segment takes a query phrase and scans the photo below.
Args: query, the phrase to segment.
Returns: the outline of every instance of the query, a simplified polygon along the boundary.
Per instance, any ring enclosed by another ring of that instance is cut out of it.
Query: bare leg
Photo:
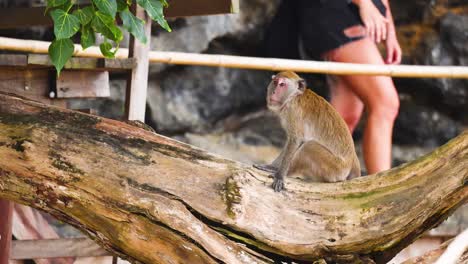
[[[348,75],[341,77],[345,85],[357,95],[364,104],[368,112],[368,118],[364,134],[363,149],[367,170],[370,174],[391,168],[391,156],[392,134],[394,121],[398,113],[399,105],[399,98],[391,78],[386,76],[372,76],[358,75],[352,76]],[[350,43],[335,50],[330,58],[334,61],[341,62],[363,63],[372,64],[385,64],[375,44],[368,38],[364,38]]]
[[[12,223],[13,203],[9,201],[5,200],[0,200],[0,258],[0,264],[8,264],[8,262],[11,244],[12,228]]]
[[[364,105],[360,98],[351,90],[340,76],[327,76],[327,81],[329,85],[331,93],[331,103],[345,121],[352,134],[359,121],[362,115]]]

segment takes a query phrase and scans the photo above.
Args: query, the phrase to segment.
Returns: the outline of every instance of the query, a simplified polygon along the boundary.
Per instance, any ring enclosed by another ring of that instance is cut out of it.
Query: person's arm
[[[389,3],[389,0],[382,0],[386,8],[386,17],[384,17],[373,3],[372,0],[351,0],[352,3],[356,4],[359,8],[359,12],[362,20],[366,28],[367,34],[371,39],[378,43],[382,40],[385,40],[387,55],[385,61],[388,64],[399,64],[401,61],[402,54],[400,46],[397,39],[394,22]]]
[[[383,2],[386,7],[386,16],[389,22],[388,22],[387,26],[386,47],[387,54],[386,63],[389,64],[399,64],[401,61],[402,55],[402,51],[398,41],[393,18],[389,2],[389,0],[383,0]]]
[[[373,40],[378,43],[382,40],[385,40],[387,37],[387,28],[389,20],[380,13],[380,12],[371,0],[351,0],[351,2],[355,4],[359,7],[359,11],[361,19],[364,24],[368,36]]]

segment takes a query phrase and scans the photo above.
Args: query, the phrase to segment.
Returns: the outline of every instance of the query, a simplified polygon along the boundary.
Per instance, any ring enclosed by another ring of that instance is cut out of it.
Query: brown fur
[[[301,85],[302,79],[292,71],[278,73],[270,84],[267,100],[271,100],[273,96],[284,99],[281,105],[269,103],[269,108],[279,116],[282,126],[287,131],[288,141],[281,154],[270,167],[276,168],[274,187],[276,191],[281,190],[283,182],[278,188],[276,178],[282,179],[289,174],[300,175],[311,181],[330,182],[341,181],[360,176],[360,165],[354,147],[353,141],[345,122],[332,106],[324,99],[309,89],[302,90]],[[279,86],[275,86],[274,81],[287,83],[289,89],[281,95],[276,94]]]

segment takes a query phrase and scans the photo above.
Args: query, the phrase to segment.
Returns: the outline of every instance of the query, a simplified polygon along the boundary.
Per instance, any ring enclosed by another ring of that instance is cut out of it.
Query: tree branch
[[[189,263],[269,263],[273,260],[315,260],[320,258],[340,262],[370,259],[380,263],[388,260],[428,229],[437,225],[468,199],[468,131],[433,152],[419,159],[388,171],[342,183],[307,183],[288,178],[286,191],[275,193],[270,187],[272,180],[268,175],[249,166],[212,155],[191,146],[124,123],[49,106],[0,93],[0,197],[41,209],[75,226],[109,250],[136,263],[166,263],[170,261]]]

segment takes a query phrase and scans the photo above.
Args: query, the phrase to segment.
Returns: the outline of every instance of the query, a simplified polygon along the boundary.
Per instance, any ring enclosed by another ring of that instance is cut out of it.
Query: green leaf
[[[63,5],[65,5],[66,4],[68,0],[47,0],[47,7],[57,7]]]
[[[100,44],[100,49],[102,54],[107,58],[115,58],[115,55],[117,51],[117,49],[115,49],[112,53],[111,48],[112,50],[112,45],[110,43],[106,42]]]
[[[91,22],[92,19],[94,14],[94,10],[92,6],[88,6],[82,9],[78,9],[73,12],[73,16],[74,15],[79,18],[79,20],[82,25],[86,25]]]
[[[95,36],[94,31],[90,25],[86,25],[82,27],[81,32],[81,46],[85,49],[95,44]]]
[[[123,38],[123,35],[120,29],[115,25],[115,21],[114,18],[99,11],[97,11],[93,20],[91,23],[93,27],[96,31],[100,33],[104,36],[116,42],[120,42]]]
[[[47,5],[43,15],[45,15],[52,9],[59,9],[66,10],[71,6],[72,6],[71,0],[62,0],[58,1],[56,0],[52,0],[50,3],[48,0]],[[53,5],[55,6],[52,6]]]
[[[120,12],[120,16],[122,20],[123,24],[123,27],[129,31],[132,35],[140,41],[141,42],[146,44],[147,40],[144,29],[144,21],[138,18],[131,13],[128,8]]]
[[[93,0],[93,2],[102,13],[112,16],[112,18],[114,18],[116,14],[117,10],[117,4],[116,0]]]
[[[65,64],[73,54],[74,50],[74,46],[72,41],[69,39],[56,39],[50,45],[48,50],[49,56],[51,60],[57,71],[57,75],[59,75],[62,69]]]
[[[121,12],[122,11],[128,8],[129,5],[128,5],[127,1],[123,0],[117,0],[117,11]]]
[[[171,32],[171,29],[168,24],[164,17],[163,11],[164,5],[168,3],[167,2],[163,0],[162,1],[158,0],[137,0],[137,3],[146,10],[151,18],[155,21],[162,27],[169,32]]]
[[[54,33],[57,39],[63,39],[72,37],[79,29],[80,24],[79,20],[75,15],[69,14],[66,12],[60,9],[56,9],[51,12],[51,15],[54,22]]]

